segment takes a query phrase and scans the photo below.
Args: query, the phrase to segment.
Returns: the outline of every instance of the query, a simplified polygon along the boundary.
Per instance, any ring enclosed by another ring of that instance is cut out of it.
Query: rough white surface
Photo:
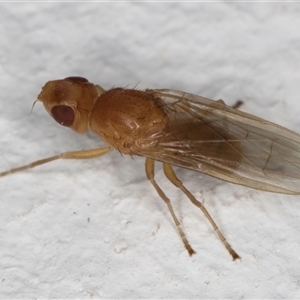
[[[59,161],[0,179],[0,298],[287,298],[300,298],[300,198],[257,191],[223,182],[194,172],[178,169],[178,174],[192,192],[204,202],[232,246],[242,257],[241,261],[232,262],[231,258],[201,213],[165,179],[159,167],[157,173],[157,180],[172,200],[188,237],[197,254],[190,258],[182,245],[167,209],[145,178],[143,158],[122,157],[117,153],[111,153],[101,158],[89,161]],[[238,99],[244,99],[243,110],[300,132],[300,6],[295,3],[36,3],[0,3],[0,108],[0,168],[4,170],[65,151],[95,147],[101,145],[95,135],[80,136],[56,124],[38,103],[30,115],[31,106],[44,83],[49,80],[75,75],[80,75],[107,88],[122,86],[178,89],[215,99],[223,99],[230,105]]]

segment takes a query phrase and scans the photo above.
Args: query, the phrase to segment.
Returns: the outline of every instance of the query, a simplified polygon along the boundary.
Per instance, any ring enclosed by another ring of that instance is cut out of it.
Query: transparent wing
[[[172,90],[148,90],[147,92],[152,94],[161,99],[168,116],[167,126],[163,132],[154,133],[149,130],[149,135],[145,134],[145,141],[150,139],[153,146],[138,150],[137,154],[150,157],[156,160],[201,172],[230,182],[266,191],[290,194],[300,194],[300,135],[278,125],[237,110],[225,105],[222,101],[215,101],[194,95]]]

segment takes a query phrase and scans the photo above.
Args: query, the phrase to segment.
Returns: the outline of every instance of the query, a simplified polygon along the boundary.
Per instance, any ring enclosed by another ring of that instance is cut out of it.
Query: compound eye
[[[60,124],[64,126],[68,127],[72,126],[73,123],[75,118],[74,110],[71,106],[63,105],[57,105],[52,108],[51,113],[52,117]]]

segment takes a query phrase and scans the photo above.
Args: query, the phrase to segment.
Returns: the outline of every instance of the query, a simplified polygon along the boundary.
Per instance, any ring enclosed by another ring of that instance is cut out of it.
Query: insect
[[[146,158],[145,165],[146,176],[169,209],[185,247],[191,256],[195,253],[187,239],[170,201],[154,179],[154,161],[162,162],[166,178],[188,197],[190,201],[202,211],[234,260],[240,258],[227,241],[202,203],[195,198],[177,177],[172,165],[204,173],[229,182],[265,191],[288,194],[300,194],[300,135],[280,126],[228,106],[221,100],[216,101],[180,91],[164,89],[149,89],[142,91],[134,89],[114,88],[107,91],[81,77],[70,77],[47,82],[35,101],[41,101],[47,111],[59,124],[72,129],[81,134],[85,133],[90,129],[109,145],[106,147],[80,151],[66,152],[0,173],[0,177],[31,168],[59,159],[85,159],[99,157],[114,149],[123,154],[142,156]]]

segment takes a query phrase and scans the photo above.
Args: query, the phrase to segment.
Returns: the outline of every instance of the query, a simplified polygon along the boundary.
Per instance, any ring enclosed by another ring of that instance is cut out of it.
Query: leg
[[[0,177],[6,176],[6,175],[14,173],[32,168],[55,160],[62,159],[85,159],[94,158],[105,154],[111,150],[113,149],[110,147],[106,147],[104,148],[99,148],[87,150],[68,152],[62,153],[58,155],[35,161],[35,162],[16,168],[0,173]]]
[[[232,107],[232,108],[237,109],[238,109],[243,105],[243,101],[241,100],[237,100],[236,102]]]
[[[242,104],[243,106],[243,101],[239,100],[237,100],[235,104],[231,106],[231,107],[235,109],[239,109]],[[224,101],[221,99],[216,101],[217,102],[219,102],[225,105],[226,105]]]
[[[151,158],[146,158],[145,167],[147,177],[156,190],[159,195],[167,205],[170,212],[172,216],[180,235],[183,242],[190,256],[196,253],[192,248],[189,243],[181,227],[181,225],[176,216],[174,212],[173,208],[169,199],[157,184],[154,178],[154,160],[150,159]]]
[[[189,192],[175,174],[173,169],[171,165],[164,163],[163,166],[166,177],[177,187],[181,189],[194,205],[201,209],[201,210],[210,222],[216,232],[227,249],[231,255],[233,259],[233,260],[240,259],[239,255],[234,251],[223,235],[205,207]]]

